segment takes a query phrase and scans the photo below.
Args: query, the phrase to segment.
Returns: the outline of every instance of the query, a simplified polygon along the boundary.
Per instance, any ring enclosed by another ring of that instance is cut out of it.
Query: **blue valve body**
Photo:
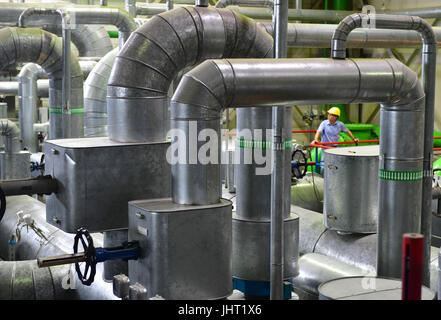
[[[125,242],[122,246],[118,247],[106,248],[95,248],[96,262],[102,262],[110,260],[137,260],[139,256],[139,249],[138,245],[130,242]]]

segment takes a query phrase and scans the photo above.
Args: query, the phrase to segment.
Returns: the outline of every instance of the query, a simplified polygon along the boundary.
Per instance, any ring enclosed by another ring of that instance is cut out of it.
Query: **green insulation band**
[[[59,107],[50,107],[49,109],[49,113],[54,114],[62,114],[63,112],[63,108]],[[84,108],[73,108],[70,110],[70,114],[83,114],[84,112]]]
[[[272,143],[271,141],[263,140],[256,140],[242,139],[242,138],[237,140],[237,144],[239,148],[246,149],[260,149],[264,150],[271,149]],[[290,140],[285,140],[285,149],[291,149],[292,147],[292,139],[288,139]]]
[[[423,170],[413,171],[392,171],[380,169],[379,172],[379,178],[383,180],[400,181],[415,181],[422,180],[423,178]]]

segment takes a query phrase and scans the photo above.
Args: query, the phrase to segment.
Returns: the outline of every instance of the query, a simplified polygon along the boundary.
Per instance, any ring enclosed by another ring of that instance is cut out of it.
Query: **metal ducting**
[[[61,110],[63,65],[62,56],[61,39],[55,35],[39,29],[25,28],[8,28],[0,29],[0,45],[4,53],[0,58],[0,69],[12,64],[23,62],[33,62],[39,64],[45,70],[48,75],[50,85],[49,90],[49,101],[51,110],[50,125],[50,134],[51,138],[56,138],[79,137],[83,136],[83,75],[79,64],[74,54],[71,57],[71,83],[72,87],[70,100],[71,104],[71,110]]]
[[[166,138],[167,100],[168,89],[171,83],[180,70],[210,58],[235,57],[265,57],[272,54],[272,41],[268,34],[252,20],[244,16],[237,14],[230,10],[199,7],[189,7],[176,9],[153,17],[149,21],[133,32],[126,45],[121,50],[116,58],[108,84],[107,98],[108,102],[108,130],[110,139],[122,142],[153,142],[162,141]],[[167,38],[163,38],[163,34],[167,34]]]
[[[84,133],[86,137],[90,137],[107,136],[107,84],[116,56],[118,53],[118,48],[115,48],[104,56],[97,64],[91,72],[84,84]]]

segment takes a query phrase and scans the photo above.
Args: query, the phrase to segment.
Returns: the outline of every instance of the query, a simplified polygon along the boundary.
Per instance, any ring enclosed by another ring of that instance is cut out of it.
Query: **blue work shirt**
[[[318,129],[317,129],[321,134],[321,142],[332,142],[339,141],[339,135],[341,131],[346,132],[348,130],[346,126],[342,122],[337,120],[334,124],[331,124],[329,120],[326,120],[322,121]]]

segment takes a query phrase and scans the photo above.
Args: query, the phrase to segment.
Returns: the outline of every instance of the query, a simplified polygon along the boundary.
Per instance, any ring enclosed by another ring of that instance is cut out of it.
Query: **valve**
[[[308,164],[307,159],[303,151],[301,150],[295,150],[292,154],[292,160],[291,165],[292,177],[295,178],[299,179],[305,176],[307,171],[307,168]]]
[[[75,263],[75,269],[79,279],[83,284],[89,286],[93,283],[96,272],[96,264],[102,262],[110,260],[137,260],[139,256],[139,246],[137,241],[131,242],[123,242],[121,246],[108,248],[94,248],[93,240],[86,228],[79,228],[74,239],[73,254],[68,254],[56,256],[40,258],[37,259],[37,263],[40,268]],[[78,252],[78,245],[81,242],[84,252]],[[80,263],[84,262],[84,268],[82,271]]]

